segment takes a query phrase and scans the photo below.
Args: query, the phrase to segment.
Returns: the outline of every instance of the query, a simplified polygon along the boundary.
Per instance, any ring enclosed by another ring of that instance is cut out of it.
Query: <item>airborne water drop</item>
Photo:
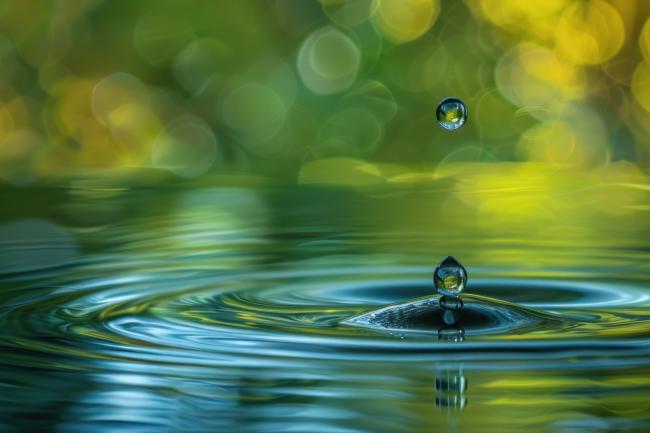
[[[443,99],[438,105],[436,111],[436,118],[441,127],[447,130],[454,130],[458,129],[464,125],[467,119],[467,109],[463,101],[457,98],[451,97]]]

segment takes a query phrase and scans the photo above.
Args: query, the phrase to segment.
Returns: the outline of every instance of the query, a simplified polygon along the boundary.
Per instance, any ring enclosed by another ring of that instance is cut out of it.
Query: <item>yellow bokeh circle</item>
[[[650,112],[650,66],[643,60],[637,67],[634,73],[631,85],[632,93],[637,102],[647,111]]]
[[[608,3],[602,0],[576,1],[565,9],[558,23],[556,34],[556,47],[559,55],[576,64],[600,64],[612,58],[622,47],[625,37],[625,28],[621,17],[618,11]]]
[[[375,18],[376,22],[383,33],[389,39],[398,43],[402,43],[417,39],[428,31],[434,23],[438,16],[440,9],[438,0],[382,0],[379,4]]]
[[[528,35],[535,40],[546,40],[551,38],[554,34],[560,14],[565,7],[569,0],[549,0],[541,2],[534,2],[518,0],[480,0],[480,9],[483,15],[491,22],[500,27],[516,33]]]
[[[581,69],[570,63],[558,58],[554,52],[546,48],[530,43],[523,43],[514,47],[503,55],[499,60],[495,68],[495,79],[497,87],[502,94],[513,103],[521,107],[552,106],[566,100],[579,99],[583,94],[585,82]]]
[[[380,0],[320,0],[323,11],[332,21],[339,25],[346,27],[352,27],[360,24],[366,21],[372,17],[380,4]]]
[[[645,23],[641,31],[639,38],[639,47],[645,59],[648,60],[650,59],[650,18],[648,18]]]

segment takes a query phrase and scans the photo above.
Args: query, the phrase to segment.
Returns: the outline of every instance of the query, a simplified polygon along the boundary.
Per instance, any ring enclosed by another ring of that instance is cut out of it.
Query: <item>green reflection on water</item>
[[[117,420],[135,431],[200,430],[427,431],[519,431],[646,430],[650,424],[647,404],[650,307],[647,272],[648,228],[642,207],[649,197],[642,178],[581,188],[576,175],[550,174],[535,167],[503,168],[470,176],[449,174],[436,180],[400,182],[387,186],[356,184],[343,188],[312,184],[295,187],[240,185],[242,180],[219,179],[216,186],[147,184],[134,187],[115,181],[79,181],[72,187],[1,191],[3,201],[10,204],[1,221],[0,306],[1,345],[0,426],[7,431],[49,429],[110,431]],[[480,296],[488,307],[505,313],[501,322],[488,327],[471,321],[460,338],[436,332],[409,334],[346,326],[341,321],[368,311],[432,294],[431,273],[436,262],[450,253],[463,262],[469,274],[468,303]],[[545,317],[536,328],[507,322],[517,315]],[[605,196],[620,204],[615,210],[598,203]],[[528,178],[516,180],[512,170],[528,170]],[[512,188],[499,187],[508,178]]]

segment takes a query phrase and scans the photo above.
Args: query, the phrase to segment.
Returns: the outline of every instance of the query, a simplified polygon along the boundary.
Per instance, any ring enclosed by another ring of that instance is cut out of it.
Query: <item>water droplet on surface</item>
[[[449,312],[462,309],[464,307],[464,303],[460,297],[450,296],[442,296],[439,301],[441,308],[449,311]],[[446,323],[451,324],[445,321]]]
[[[447,130],[454,130],[458,129],[464,125],[467,119],[467,109],[463,101],[457,98],[449,97],[444,99],[437,105],[436,114],[437,120],[441,127]]]
[[[450,256],[448,256],[437,266],[434,272],[433,279],[437,292],[446,297],[457,298],[464,289],[467,282],[467,274],[465,269],[457,260]],[[441,305],[443,301],[441,298]]]

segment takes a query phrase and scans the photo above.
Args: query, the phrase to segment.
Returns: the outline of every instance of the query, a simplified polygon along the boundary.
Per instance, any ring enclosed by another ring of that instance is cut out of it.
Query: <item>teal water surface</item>
[[[569,432],[650,431],[650,300],[648,232],[641,219],[618,213],[600,216],[601,238],[588,238],[578,229],[542,235],[496,220],[488,233],[471,218],[451,218],[435,205],[445,191],[385,193],[318,187],[106,187],[84,186],[1,191],[6,208],[0,228],[0,431],[108,432],[173,431],[202,432],[419,432],[446,431],[517,432]],[[469,274],[465,308],[457,324],[449,328],[438,316],[431,275],[436,262],[450,253],[463,262]]]

